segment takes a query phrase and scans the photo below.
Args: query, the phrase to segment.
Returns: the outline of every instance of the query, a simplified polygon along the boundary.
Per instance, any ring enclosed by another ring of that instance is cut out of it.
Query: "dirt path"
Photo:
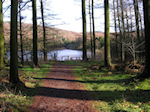
[[[48,74],[46,78],[44,78],[44,85],[41,87],[39,89],[38,96],[37,94],[34,98],[34,102],[31,106],[30,112],[94,112],[96,111],[92,110],[91,100],[89,100],[90,95],[86,94],[88,92],[82,88],[84,87],[82,86],[78,83],[76,82],[79,82],[75,76],[72,73],[73,66],[62,65],[58,63],[57,63],[53,65],[53,66],[50,73]]]

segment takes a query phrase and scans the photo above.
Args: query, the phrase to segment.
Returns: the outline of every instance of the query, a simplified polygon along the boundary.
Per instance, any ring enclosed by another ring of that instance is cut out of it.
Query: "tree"
[[[90,1],[92,0],[89,0],[89,14],[90,26],[90,33],[91,45],[91,56],[93,59],[93,40],[91,28],[92,28],[91,23],[91,2]]]
[[[116,50],[116,54],[117,58],[119,56],[118,52],[119,54],[118,49],[118,41],[117,32],[117,28],[116,17],[116,13],[115,4],[115,0],[113,0],[113,6],[114,14],[114,18],[115,30],[115,35],[116,47],[115,46]]]
[[[43,1],[42,0],[40,1],[41,3],[41,13],[42,17],[43,31],[43,38],[44,52],[44,60],[46,63],[47,59],[47,55],[46,42],[46,33],[45,24],[44,17],[44,13],[43,9],[44,11],[43,6]]]
[[[37,20],[36,7],[36,0],[32,0],[32,8],[33,12],[32,10],[33,16],[33,62],[35,65],[36,67],[38,64],[38,50],[37,37]]]
[[[122,44],[121,39],[122,35],[121,24],[120,18],[119,7],[119,1],[117,0],[117,12],[118,24],[119,28],[120,40],[120,48],[123,48],[122,47]],[[121,50],[120,56],[122,60],[122,49]]]
[[[18,83],[19,82],[20,82],[18,75],[18,53],[17,53],[18,51],[17,44],[18,46],[17,41],[17,15],[18,1],[14,0],[11,0],[11,24],[10,29],[11,27],[10,32],[11,32],[10,37],[10,82],[14,84]]]
[[[135,17],[136,24],[136,28],[137,32],[136,30],[137,34],[137,38],[139,43],[140,43],[140,39],[139,28],[139,12],[138,1],[136,0],[132,0],[134,1],[134,5]],[[140,47],[139,50],[140,52]],[[140,54],[139,57],[140,59]]]
[[[21,2],[23,1],[20,0],[19,3],[19,20],[20,28],[19,26],[20,30],[20,40],[21,46],[20,44],[21,50],[21,64],[24,65],[24,54],[23,45],[22,32],[22,22],[21,9]]]
[[[94,15],[94,0],[92,0],[92,18],[93,30],[93,45],[94,57],[95,59],[96,53],[96,45],[95,40],[96,42],[95,35],[95,28]]]
[[[87,37],[86,32],[86,17],[85,4],[85,0],[82,0],[82,17],[83,31],[83,61],[87,61],[87,38],[86,35]]]
[[[122,25],[122,34],[120,38],[121,38],[121,60],[124,61],[125,59],[125,51],[124,46],[125,48],[124,44],[125,34],[125,28],[124,17],[124,13],[123,0],[120,0],[121,6],[121,11]]]
[[[0,68],[4,68],[4,35],[3,22],[3,17],[2,4],[2,0],[0,0]]]
[[[145,54],[146,58],[145,59],[145,66],[146,64],[143,74],[141,74],[141,76],[147,78],[145,77],[150,77],[150,40],[149,35],[150,37],[150,30],[149,32],[150,26],[150,0],[143,0],[144,14],[144,18],[145,32],[145,52],[146,50]]]
[[[111,61],[110,48],[110,42],[109,29],[109,0],[105,0],[104,2],[105,12],[105,55],[104,53],[105,57],[104,55],[105,61],[104,59],[105,63],[106,68],[107,67],[111,66]]]

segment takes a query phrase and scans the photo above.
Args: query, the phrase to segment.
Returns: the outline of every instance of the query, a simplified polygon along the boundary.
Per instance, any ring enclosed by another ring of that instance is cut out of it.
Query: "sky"
[[[52,13],[53,11],[53,14],[59,14],[55,17],[60,19],[56,20],[55,19],[50,21],[51,24],[49,25],[53,25],[57,28],[68,30],[76,32],[82,32],[82,15],[81,0],[76,1],[74,0],[53,0],[49,1],[49,6]],[[103,25],[100,24],[104,24],[104,17],[100,15],[103,15],[103,9],[95,9],[95,18],[98,18],[96,19],[95,20],[95,25],[96,31],[104,31],[104,29]],[[87,31],[90,31],[89,24],[89,15],[87,11]],[[86,5],[88,5],[88,2],[86,2]],[[97,0],[95,0],[96,3]]]
[[[44,12],[46,25],[49,26],[61,29],[77,32],[82,32],[82,15],[81,0],[43,0],[44,4]],[[95,26],[95,31],[102,32],[104,32],[104,0],[94,0],[94,6],[98,6],[102,8],[94,8]],[[26,18],[22,21],[25,23],[29,23],[32,24],[32,2],[28,3],[27,7],[25,7],[23,8],[26,10],[22,11],[22,15]],[[4,4],[3,2],[4,21],[10,21],[10,8],[6,11],[7,8],[10,4],[10,0],[5,0]],[[86,21],[87,19],[87,32],[91,31],[90,30],[89,14],[88,10],[89,0],[86,0],[87,10],[86,8],[87,14]],[[40,4],[39,0],[37,0],[37,17],[39,18],[41,17]],[[112,11],[110,7],[110,26],[114,26]],[[110,32],[114,32],[114,27],[110,27]],[[38,25],[42,25],[41,23],[41,19],[38,19]],[[27,0],[22,0],[25,1],[29,1]],[[112,2],[112,0],[109,1]],[[134,14],[134,11],[133,12]]]
[[[49,26],[53,26],[53,27],[62,29],[77,32],[82,32],[82,15],[81,4],[81,0],[42,0],[44,1],[44,5],[45,9],[44,10],[46,18],[45,19],[47,25]],[[103,17],[104,12],[103,9],[96,9],[98,8],[94,9],[95,13],[94,15],[95,17],[95,30],[98,31],[103,32],[104,30],[104,15]],[[27,3],[29,4],[27,5],[31,7],[22,12],[22,14],[25,18],[26,17],[23,21],[23,22],[28,23],[32,23],[32,12],[31,3]],[[10,21],[10,19],[8,15],[10,14],[10,9],[5,12],[7,5],[8,7],[10,3],[10,0],[4,0],[7,2],[4,2],[3,7],[4,8],[6,8],[3,11],[4,13],[4,21]],[[37,17],[40,17],[41,13],[40,12],[40,5],[39,1],[41,0],[37,0]],[[88,33],[90,31],[89,22],[89,15],[87,11],[87,29]],[[96,2],[94,3],[99,3],[103,4],[103,0],[93,0]],[[38,24],[41,24],[41,19],[38,19]],[[54,17],[54,16],[51,17],[52,14],[57,16]],[[86,2],[86,5],[88,5],[88,2]],[[50,16],[48,17],[47,15],[49,14]],[[25,1],[27,0],[22,0]]]

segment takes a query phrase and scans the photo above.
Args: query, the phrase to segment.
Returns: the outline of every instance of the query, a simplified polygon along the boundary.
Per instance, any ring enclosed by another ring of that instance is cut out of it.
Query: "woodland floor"
[[[73,75],[72,71],[74,67],[74,66],[63,65],[59,63],[55,63],[52,67],[50,73],[44,78],[42,80],[44,83],[42,87],[39,87],[38,92],[34,97],[33,103],[30,106],[29,111],[32,112],[96,112],[92,107],[92,103],[93,103],[92,99],[92,95],[87,91],[85,90],[84,86],[79,83],[81,81],[78,81],[76,76]]]

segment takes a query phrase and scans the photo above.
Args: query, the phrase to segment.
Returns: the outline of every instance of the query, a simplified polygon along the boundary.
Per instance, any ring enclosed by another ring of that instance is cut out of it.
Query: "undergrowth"
[[[104,67],[102,62],[89,62],[87,63],[81,62],[77,64],[75,62],[76,67],[74,70],[74,74],[78,76],[80,81],[84,83],[81,84],[84,84],[88,91],[92,92],[92,96],[91,100],[94,100],[95,102],[93,105],[94,109],[95,107],[98,111],[107,112],[150,112],[150,79],[145,79],[144,81],[140,81],[136,78],[134,82],[130,82],[130,79],[136,76],[138,74],[134,73],[130,74],[125,71],[120,71],[108,69]]]
[[[45,64],[40,68],[34,68],[30,66],[24,66],[23,68],[19,68],[19,76],[20,80],[24,83],[27,88],[26,88],[23,90],[17,90],[17,88],[13,89],[12,88],[11,82],[10,84],[8,80],[9,72],[9,68],[8,70],[4,69],[6,70],[0,72],[0,106],[0,111],[5,112],[5,111],[12,112],[28,111],[28,107],[32,101],[32,95],[36,93],[37,92],[36,89],[37,88],[42,85],[41,81],[40,77],[41,78],[45,77],[50,70],[52,63],[47,63],[49,64]],[[32,89],[32,91],[28,91],[31,89]]]

